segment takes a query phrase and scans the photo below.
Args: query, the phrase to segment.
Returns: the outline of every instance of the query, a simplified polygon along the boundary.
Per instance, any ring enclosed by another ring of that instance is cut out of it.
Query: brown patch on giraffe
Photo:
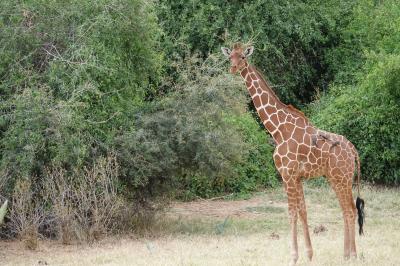
[[[268,119],[268,116],[265,110],[266,109],[260,109],[258,112],[258,113],[260,117],[261,121],[264,121]]]
[[[303,129],[296,127],[293,132],[292,136],[294,140],[296,140],[297,143],[302,143],[303,141],[304,129]]]
[[[270,132],[272,132],[277,128],[268,120],[266,121],[264,121],[264,125],[266,129]]]
[[[282,155],[286,155],[288,151],[288,148],[286,143],[281,144],[278,148],[278,154]]]
[[[282,164],[283,166],[287,166],[290,160],[289,159],[287,156],[284,156],[282,159]]]
[[[252,80],[256,80],[257,78],[255,74],[253,72],[252,74],[251,72],[250,77]]]
[[[286,106],[288,107],[287,108],[292,112],[296,114],[305,120],[309,120],[305,117],[304,113],[299,110],[290,104]]]
[[[257,88],[257,92],[258,94],[262,94],[262,90],[259,88]]]
[[[313,148],[312,151],[313,152],[317,159],[321,157],[322,155],[322,151],[318,148]]]
[[[240,73],[242,77],[246,77],[248,73],[248,69],[246,68],[245,68],[240,72],[242,73]]]
[[[270,119],[275,126],[278,126],[279,124],[277,113],[276,115],[275,113],[271,115],[270,118]]]
[[[293,152],[297,152],[297,147],[298,145],[296,141],[290,138],[290,139],[287,140],[288,148],[289,146],[289,151]]]
[[[259,82],[254,80],[253,79],[253,83],[256,88],[260,87],[259,86]]]
[[[274,160],[276,167],[277,168],[279,169],[282,165],[282,161],[280,156],[277,154],[275,154],[273,158],[274,158]]]
[[[298,147],[298,153],[300,154],[307,155],[309,153],[310,149],[309,147],[303,144],[300,144]]]
[[[283,130],[285,137],[289,138],[292,134],[293,130],[294,132],[295,125],[294,125],[290,123],[287,123],[283,125],[284,130],[283,128]]]
[[[312,151],[309,155],[309,157],[308,157],[310,162],[313,164],[315,164],[317,160],[317,159]]]
[[[338,148],[338,146],[339,142],[335,142],[331,145],[330,150],[331,153],[333,151],[336,156],[339,156],[341,151],[342,150]]]
[[[282,124],[284,123],[286,118],[286,114],[281,110],[279,110],[278,113],[277,112],[279,122]]]
[[[312,170],[312,166],[311,163],[307,162],[305,162],[304,164],[303,162],[302,168],[303,176],[305,176],[306,177],[308,173]]]
[[[304,118],[298,118],[297,121],[296,125],[301,128],[305,128],[305,122]]]
[[[346,162],[341,160],[337,160],[336,158],[336,167],[341,168],[346,168]]]
[[[255,96],[257,97],[254,97],[253,102],[255,107],[258,108],[261,106],[261,101],[259,96]]]
[[[266,93],[262,93],[261,96],[261,101],[263,105],[269,104],[268,103],[268,95]]]
[[[275,133],[273,137],[275,138],[277,143],[281,143],[283,141],[283,137],[280,131],[279,131]]]
[[[250,95],[254,95],[256,92],[256,88],[254,86],[250,86],[248,89],[248,90],[250,94]]]
[[[290,151],[287,155],[287,157],[291,160],[296,160],[296,154],[291,152]]]
[[[273,107],[270,105],[269,105],[265,107],[266,112],[271,115],[272,114],[276,112],[277,111],[275,107]]]
[[[298,153],[296,157],[296,159],[298,162],[302,162],[302,163],[306,161],[307,160],[307,156],[303,154]]]
[[[304,134],[303,139],[303,143],[308,146],[311,146],[311,136],[308,134]]]

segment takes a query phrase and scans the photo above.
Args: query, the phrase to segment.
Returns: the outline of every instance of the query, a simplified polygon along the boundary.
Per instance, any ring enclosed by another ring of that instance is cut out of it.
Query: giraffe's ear
[[[245,53],[243,53],[245,57],[248,57],[252,54],[254,50],[254,46],[249,46],[251,47],[247,47],[244,52]]]
[[[230,57],[231,51],[230,49],[225,47],[221,47],[222,52],[226,57]]]

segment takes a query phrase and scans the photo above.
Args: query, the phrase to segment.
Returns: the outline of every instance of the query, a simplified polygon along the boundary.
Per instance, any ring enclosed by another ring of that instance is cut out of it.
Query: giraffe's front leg
[[[291,245],[291,260],[289,265],[294,266],[298,259],[298,251],[297,230],[298,208],[298,194],[297,190],[296,181],[297,177],[289,176],[282,176],[283,180],[284,187],[287,194],[288,200],[288,210],[289,218],[291,233],[290,241]]]

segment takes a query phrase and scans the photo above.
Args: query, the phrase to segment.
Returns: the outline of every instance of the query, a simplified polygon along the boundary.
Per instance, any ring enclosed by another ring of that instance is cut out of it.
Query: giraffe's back
[[[284,175],[297,175],[305,178],[309,178],[321,176],[331,176],[352,175],[354,172],[354,154],[353,150],[354,146],[345,137],[329,132],[318,129],[312,126],[305,126],[307,127],[294,129],[282,143],[279,143],[274,152],[274,161],[279,172]]]

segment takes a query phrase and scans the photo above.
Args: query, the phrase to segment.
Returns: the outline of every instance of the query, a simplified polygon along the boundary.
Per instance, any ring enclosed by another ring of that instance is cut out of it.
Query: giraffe
[[[360,178],[360,162],[358,154],[353,144],[349,141],[345,137],[316,128],[303,113],[292,106],[282,103],[257,69],[248,63],[247,58],[254,52],[254,46],[244,47],[237,42],[232,49],[221,47],[223,54],[230,59],[231,65],[230,72],[234,74],[239,72],[243,79],[259,116],[264,126],[272,137],[276,145],[273,157],[275,165],[282,178],[284,188],[287,194],[289,219],[291,232],[291,258],[290,265],[295,265],[298,259],[297,222],[299,217],[302,223],[307,257],[312,261],[313,251],[307,221],[307,214],[302,183],[302,178],[307,179],[314,177],[323,176],[327,178],[339,201],[343,213],[344,227],[344,258],[356,257],[355,230],[356,208],[358,212],[359,234],[363,234],[364,202],[359,196]],[[355,161],[357,162],[358,186],[358,196],[355,204],[353,200],[352,189],[352,181],[355,170]]]

